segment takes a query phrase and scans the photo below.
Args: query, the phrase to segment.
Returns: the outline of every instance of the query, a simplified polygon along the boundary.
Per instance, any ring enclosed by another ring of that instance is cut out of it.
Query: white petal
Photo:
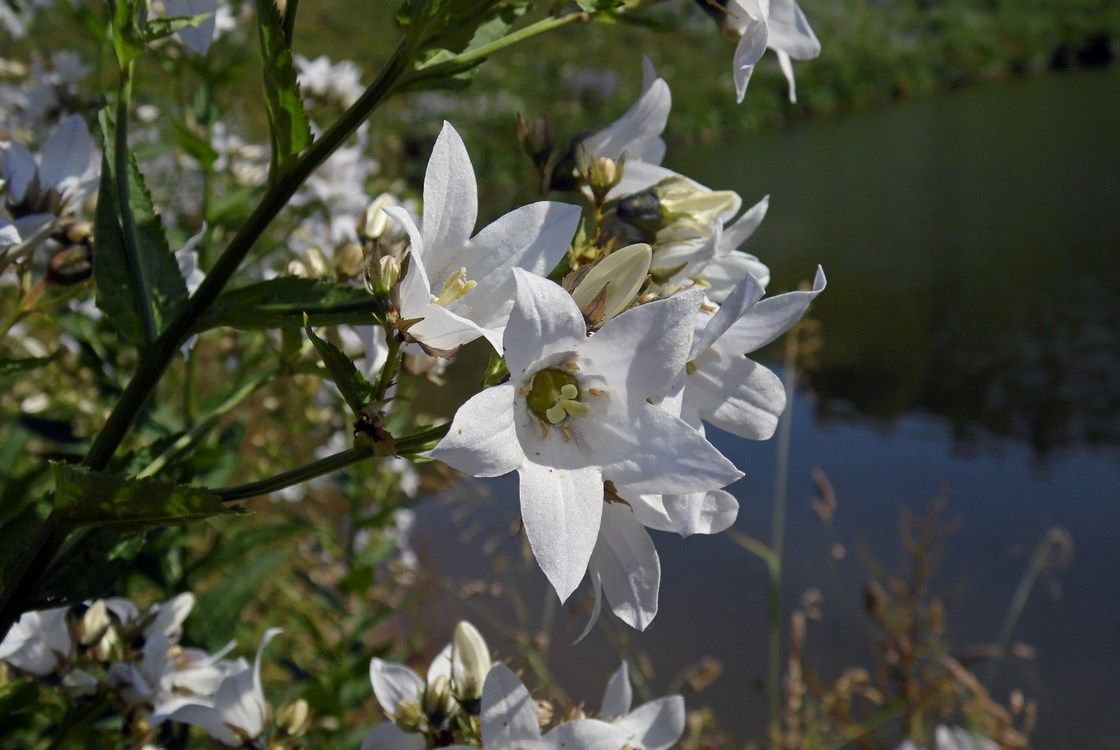
[[[796,103],[797,99],[796,92],[796,83],[794,73],[790,56],[782,50],[777,50],[776,54],[779,62],[779,66],[788,84],[788,98],[791,103]]]
[[[457,411],[447,434],[428,455],[472,476],[483,477],[499,476],[517,469],[525,458],[513,423],[515,387],[507,383],[486,389],[475,395]]]
[[[785,53],[790,57],[797,60],[807,60],[817,57],[821,50],[821,44],[811,28],[803,12],[794,0],[771,0],[768,23],[769,27],[768,46],[772,49]]]
[[[768,369],[742,356],[722,358],[703,358],[699,369],[690,375],[683,395],[686,408],[695,409],[704,420],[732,434],[749,439],[764,440],[772,436],[786,403],[785,389],[779,377]]]
[[[610,677],[605,691],[600,710],[600,716],[603,720],[608,721],[624,716],[629,713],[632,702],[632,687],[628,675],[628,665],[624,660],[618,669]]]
[[[660,136],[664,129],[671,109],[671,94],[667,83],[662,79],[655,79],[625,114],[609,126],[585,138],[580,144],[583,151],[588,157],[606,157],[617,161],[625,152],[630,160],[659,163],[664,151],[664,144]]]
[[[150,636],[157,633],[163,634],[176,643],[182,631],[182,625],[195,603],[195,598],[192,592],[185,592],[163,603],[157,603],[150,608],[148,617],[152,619],[144,628],[145,635]]]
[[[39,172],[40,184],[45,187],[51,186],[58,187],[68,178],[80,178],[90,168],[92,153],[92,142],[85,122],[81,116],[75,114],[67,117],[58,125],[44,145],[41,152],[41,164]]]
[[[472,234],[477,218],[477,188],[473,168],[464,143],[450,123],[445,122],[436,142],[426,170],[423,194],[423,235],[427,253],[441,257],[458,254]]]
[[[723,230],[721,246],[730,250],[741,246],[757,229],[765,217],[769,206],[769,194],[756,204],[746,211],[732,224]]]
[[[640,706],[624,718],[614,723],[629,734],[633,740],[633,744],[643,750],[667,750],[679,740],[685,730],[685,707],[683,698],[679,695],[673,695],[649,702]]]
[[[452,676],[452,646],[449,642],[433,660],[426,675],[427,684],[431,685],[440,677],[446,677],[450,680]]]
[[[680,177],[676,172],[647,161],[626,161],[621,181],[608,194],[608,199],[617,199],[643,191],[653,186],[665,178]]]
[[[702,330],[695,335],[688,357],[692,361],[709,349],[716,340],[723,334],[764,296],[765,290],[762,284],[753,276],[748,274],[736,285],[715,313],[709,317]]]
[[[515,285],[512,274],[513,267],[521,268],[539,276],[545,276],[566,253],[579,222],[581,211],[579,207],[555,202],[538,202],[517,209],[503,216],[482,230],[468,245],[461,255],[451,259],[450,265],[438,268],[428,266],[429,278],[440,284],[453,273],[465,267],[468,280],[476,282],[477,286],[462,297],[449,304],[449,309],[487,328],[504,327],[514,303]]]
[[[367,734],[360,746],[360,750],[424,750],[427,746],[424,738],[420,735],[405,732],[391,722],[383,722],[374,726]]]
[[[582,580],[598,536],[603,504],[603,479],[598,467],[578,469],[564,469],[527,462],[519,469],[521,510],[525,532],[538,563],[562,601],[566,601]]]
[[[387,662],[373,657],[370,664],[370,678],[375,696],[386,715],[391,718],[397,715],[400,705],[406,701],[417,705],[421,702],[425,686],[424,680],[410,668],[401,664]]]
[[[603,477],[619,484],[626,484],[638,492],[660,494],[682,494],[721,488],[742,477],[742,473],[698,432],[683,421],[648,403],[645,408],[639,411],[631,422],[609,426],[614,428],[614,440],[601,440],[594,447],[603,464]]]
[[[613,400],[624,399],[632,411],[649,398],[663,396],[672,381],[684,367],[702,297],[700,291],[691,291],[631,309],[607,322],[600,331],[589,339],[582,348],[581,358],[586,357],[594,371],[602,374],[615,390],[617,380],[623,380],[625,393],[611,392]]]
[[[516,301],[505,331],[504,344],[507,366],[515,382],[519,382],[531,367],[549,354],[574,349],[586,340],[586,326],[581,312],[569,294],[558,285],[546,279],[515,268]]]
[[[739,507],[737,499],[725,490],[715,490],[704,493],[694,493],[686,495],[663,495],[664,506],[673,524],[672,530],[684,537],[694,534],[716,534],[730,528],[736,520]]]
[[[545,740],[548,747],[560,750],[619,750],[625,746],[628,739],[627,732],[609,723],[592,719],[584,719],[565,722],[556,727],[546,735]]]
[[[486,748],[537,748],[540,744],[541,736],[535,706],[528,691],[513,672],[503,664],[497,663],[491,669],[484,684],[481,704],[481,726],[483,742]]]
[[[266,631],[261,640],[252,669],[243,671],[224,680],[214,696],[214,705],[221,712],[224,723],[239,728],[250,738],[254,738],[262,732],[268,711],[268,705],[265,699],[260,677],[260,669],[263,650],[272,639],[283,631],[278,628],[271,628]]]
[[[25,147],[17,143],[11,143],[4,149],[3,158],[0,162],[0,169],[6,182],[6,190],[9,201],[14,204],[18,204],[24,199],[28,186],[36,175],[37,167],[34,157]]]
[[[765,287],[770,281],[770,269],[756,257],[744,252],[732,251],[718,257],[704,268],[702,278],[708,284],[707,295],[713,302],[722,303],[735,286],[748,274],[753,275]]]
[[[625,506],[612,504],[604,508],[599,540],[589,564],[601,578],[603,588],[613,612],[627,624],[641,631],[653,620],[657,612],[660,577],[660,562],[653,543],[645,529]]]
[[[809,305],[826,287],[826,281],[822,267],[818,267],[814,285],[811,291],[803,292],[792,292],[765,299],[756,304],[750,311],[736,322],[720,340],[720,348],[735,353],[748,353],[756,350],[769,343],[788,330],[800,319]]]
[[[735,8],[731,13],[736,16],[737,25],[745,24],[742,36],[733,55],[733,72],[737,93],[737,101],[742,102],[754,67],[762,56],[767,46],[768,32],[766,19],[758,5],[752,0],[740,0],[739,4],[743,9]]]
[[[225,716],[215,707],[186,698],[173,700],[161,705],[161,712],[152,716],[154,725],[169,720],[201,727],[213,738],[230,747],[238,747],[242,745],[241,741],[227,725]]]
[[[591,631],[601,615],[602,605],[602,589],[601,578],[595,570],[589,567],[589,578],[591,579],[593,590],[593,608],[587,623],[582,631],[572,643],[573,646],[581,642]]]

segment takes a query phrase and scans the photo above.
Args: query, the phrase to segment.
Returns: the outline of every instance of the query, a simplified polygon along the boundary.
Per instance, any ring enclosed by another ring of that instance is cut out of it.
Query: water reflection
[[[951,419],[958,450],[971,448],[991,434],[1024,438],[1040,456],[1059,446],[1120,441],[1120,214],[1115,210],[1120,200],[1120,72],[1111,69],[1013,82],[999,87],[971,90],[833,121],[809,122],[793,130],[692,152],[677,167],[708,185],[738,189],[748,202],[764,191],[772,193],[771,212],[750,248],[773,265],[776,289],[792,287],[822,261],[833,283],[814,309],[824,325],[826,344],[810,380],[821,416],[893,419],[920,409]]]

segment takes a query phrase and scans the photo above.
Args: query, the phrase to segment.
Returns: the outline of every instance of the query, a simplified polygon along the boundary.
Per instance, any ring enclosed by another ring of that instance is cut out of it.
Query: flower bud
[[[98,679],[86,671],[78,669],[74,669],[63,676],[62,681],[62,686],[67,695],[73,699],[85,697],[92,695],[97,692],[99,684]]]
[[[297,737],[305,733],[308,727],[308,721],[310,712],[308,702],[301,698],[292,703],[285,706],[278,714],[275,721],[276,725],[285,732],[288,736]]]
[[[363,241],[380,240],[391,228],[393,224],[383,209],[389,206],[398,205],[395,197],[388,193],[382,193],[367,205],[360,214],[357,224],[357,234]]]
[[[672,177],[661,181],[653,189],[659,199],[661,213],[665,222],[685,221],[701,227],[706,227],[718,220],[722,223],[739,209],[742,200],[734,191],[712,191],[682,177]]]
[[[527,124],[520,114],[517,115],[518,123],[518,139],[523,150],[529,157],[536,168],[540,169],[548,163],[554,147],[551,131],[547,120],[543,118],[538,118]]]
[[[453,630],[452,645],[452,677],[456,697],[462,701],[473,701],[481,698],[483,685],[492,665],[491,655],[487,645],[478,630],[467,621],[460,621]]]
[[[443,718],[450,714],[453,704],[453,697],[449,678],[445,675],[439,675],[435,680],[428,684],[423,699],[423,711],[429,718],[431,724],[440,724]]]
[[[649,272],[652,256],[651,248],[648,244],[638,243],[619,249],[596,263],[579,281],[571,293],[591,328],[597,328],[626,309],[631,304],[643,285]]]
[[[382,256],[375,261],[367,264],[366,269],[366,282],[367,290],[374,294],[388,294],[398,283],[402,275],[402,263],[394,256]]]
[[[617,162],[607,157],[592,157],[587,159],[584,168],[584,177],[598,204],[603,204],[609,191],[619,184],[623,176],[626,157],[624,153]]]
[[[82,645],[89,646],[99,642],[105,635],[112,623],[104,600],[97,600],[86,611],[82,618],[80,630],[80,641]]]
[[[337,275],[343,278],[351,278],[361,270],[365,259],[365,255],[361,245],[353,242],[347,242],[336,249],[335,256],[335,270]]]

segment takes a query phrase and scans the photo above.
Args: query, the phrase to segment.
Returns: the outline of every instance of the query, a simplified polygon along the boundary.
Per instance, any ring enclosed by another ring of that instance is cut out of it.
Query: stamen
[[[466,280],[466,268],[462,267],[457,271],[453,272],[447,279],[439,296],[432,295],[432,301],[440,306],[444,306],[453,301],[460,298],[477,286],[477,282],[470,280]]]

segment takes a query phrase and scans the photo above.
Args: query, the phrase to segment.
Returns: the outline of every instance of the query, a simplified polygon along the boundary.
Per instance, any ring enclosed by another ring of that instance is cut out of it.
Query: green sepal
[[[311,328],[309,320],[305,316],[304,329],[323,362],[328,372],[356,417],[362,418],[365,406],[375,399],[376,389],[357,369],[350,358],[331,343],[317,336]]]
[[[129,479],[116,475],[100,473],[72,464],[52,463],[51,471],[55,487],[55,508],[64,524],[72,528],[89,527],[114,527],[134,530],[187,523],[236,512],[224,506],[221,498],[204,488],[171,483],[152,479]]]
[[[305,313],[313,325],[355,324],[359,325],[380,324],[390,304],[387,297],[371,295],[366,290],[340,286],[323,280],[294,277],[280,277],[231,290],[220,295],[195,326],[197,332],[221,326],[250,330],[302,326]]]
[[[300,153],[312,143],[310,119],[303,105],[292,55],[285,33],[282,16],[273,0],[256,0],[258,27],[261,46],[263,74],[272,150],[270,180],[275,181],[289,169]]]

